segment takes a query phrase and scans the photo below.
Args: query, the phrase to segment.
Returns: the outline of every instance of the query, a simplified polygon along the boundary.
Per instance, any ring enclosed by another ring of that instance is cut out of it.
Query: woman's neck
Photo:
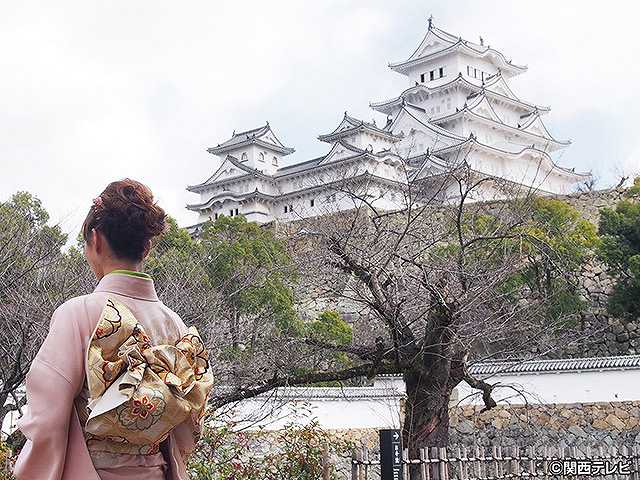
[[[117,271],[124,272],[122,271],[133,272],[141,272],[141,263],[118,262],[114,262],[104,266],[102,269],[102,275],[98,280],[110,273]]]

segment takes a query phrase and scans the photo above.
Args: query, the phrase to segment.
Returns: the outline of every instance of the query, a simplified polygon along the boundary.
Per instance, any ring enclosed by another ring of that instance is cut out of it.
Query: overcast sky
[[[183,225],[194,223],[196,215],[183,207],[199,198],[185,191],[185,185],[201,182],[211,174],[217,162],[205,149],[228,138],[234,130],[252,129],[268,120],[282,141],[297,150],[287,159],[300,162],[325,153],[329,147],[315,138],[335,128],[345,110],[368,121],[378,116],[368,108],[369,102],[394,97],[409,85],[406,78],[389,70],[386,63],[407,58],[426,33],[428,15],[433,14],[435,25],[473,41],[481,34],[487,43],[503,52],[516,63],[528,65],[530,71],[513,80],[512,87],[521,98],[553,108],[545,119],[555,137],[575,141],[560,160],[562,165],[595,172],[604,185],[613,182],[619,171],[640,172],[640,36],[638,32],[639,5],[630,1],[457,1],[376,0],[360,1],[191,1],[140,0],[32,2],[3,0],[0,18],[0,129],[0,200],[21,189],[37,195],[74,238],[91,201],[110,181],[128,176],[148,183],[165,209]]]

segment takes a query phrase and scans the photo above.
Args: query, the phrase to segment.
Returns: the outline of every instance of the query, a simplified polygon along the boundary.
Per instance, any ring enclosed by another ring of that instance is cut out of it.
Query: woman
[[[17,461],[14,473],[18,480],[110,480],[123,479],[157,480],[161,479],[186,480],[185,458],[195,447],[211,382],[205,350],[194,329],[187,329],[177,314],[158,300],[152,278],[140,271],[142,262],[149,252],[153,239],[165,231],[165,212],[154,203],[152,192],[141,183],[126,178],[110,184],[94,201],[84,222],[82,232],[85,242],[85,256],[99,282],[93,293],[71,299],[56,309],[51,320],[49,333],[33,362],[26,379],[28,411],[18,425],[28,440]]]

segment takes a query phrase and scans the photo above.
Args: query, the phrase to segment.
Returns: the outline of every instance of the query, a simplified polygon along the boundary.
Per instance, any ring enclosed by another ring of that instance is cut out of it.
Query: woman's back
[[[148,276],[137,272],[120,271],[116,270],[103,277],[95,289],[93,293],[79,297],[72,301],[82,301],[86,310],[86,326],[79,326],[91,336],[108,298],[114,298],[124,304],[133,314],[150,338],[153,344],[167,343],[174,344],[186,333],[187,329],[181,318],[158,299],[152,279]]]
[[[82,232],[85,242],[85,257],[99,280],[95,292],[69,300],[55,310],[51,320],[49,332],[33,362],[26,379],[28,411],[18,423],[27,440],[19,456],[14,473],[18,480],[67,480],[155,479],[187,480],[185,458],[195,448],[211,384],[206,350],[195,330],[187,329],[179,316],[159,301],[151,277],[140,272],[142,262],[151,249],[152,241],[164,232],[167,226],[165,213],[154,201],[151,191],[139,182],[127,179],[111,183],[95,200],[84,222]]]
[[[90,338],[108,301],[114,300],[124,305],[133,315],[149,338],[152,345],[175,345],[187,330],[179,316],[158,300],[152,280],[147,276],[137,272],[115,271],[103,277],[93,293],[78,298],[84,308],[78,319],[78,326],[85,341],[83,347],[86,371],[87,350]],[[83,429],[84,434],[93,464],[102,480],[121,478],[125,474],[145,479],[165,479],[166,460],[160,450],[160,443],[133,444],[115,439],[93,435]],[[82,389],[74,401],[81,425],[85,426],[89,416],[88,406],[90,399],[86,378]],[[141,409],[134,417],[143,424],[152,421],[154,417]],[[159,406],[150,402],[150,407],[154,409],[153,414],[161,414]],[[125,411],[130,417],[132,412]],[[145,414],[145,419],[139,416]]]

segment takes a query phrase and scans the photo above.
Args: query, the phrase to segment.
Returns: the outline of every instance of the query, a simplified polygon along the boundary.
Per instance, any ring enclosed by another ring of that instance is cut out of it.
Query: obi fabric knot
[[[170,431],[190,416],[196,417],[201,415],[205,408],[208,395],[212,387],[212,378],[209,368],[208,353],[196,329],[192,326],[186,334],[174,344],[153,345],[142,327],[128,308],[116,300],[109,297],[90,341],[87,356],[87,382],[90,398],[88,406],[90,412],[85,427],[86,432],[99,437],[117,437],[127,442],[139,445],[156,444],[164,440]]]

